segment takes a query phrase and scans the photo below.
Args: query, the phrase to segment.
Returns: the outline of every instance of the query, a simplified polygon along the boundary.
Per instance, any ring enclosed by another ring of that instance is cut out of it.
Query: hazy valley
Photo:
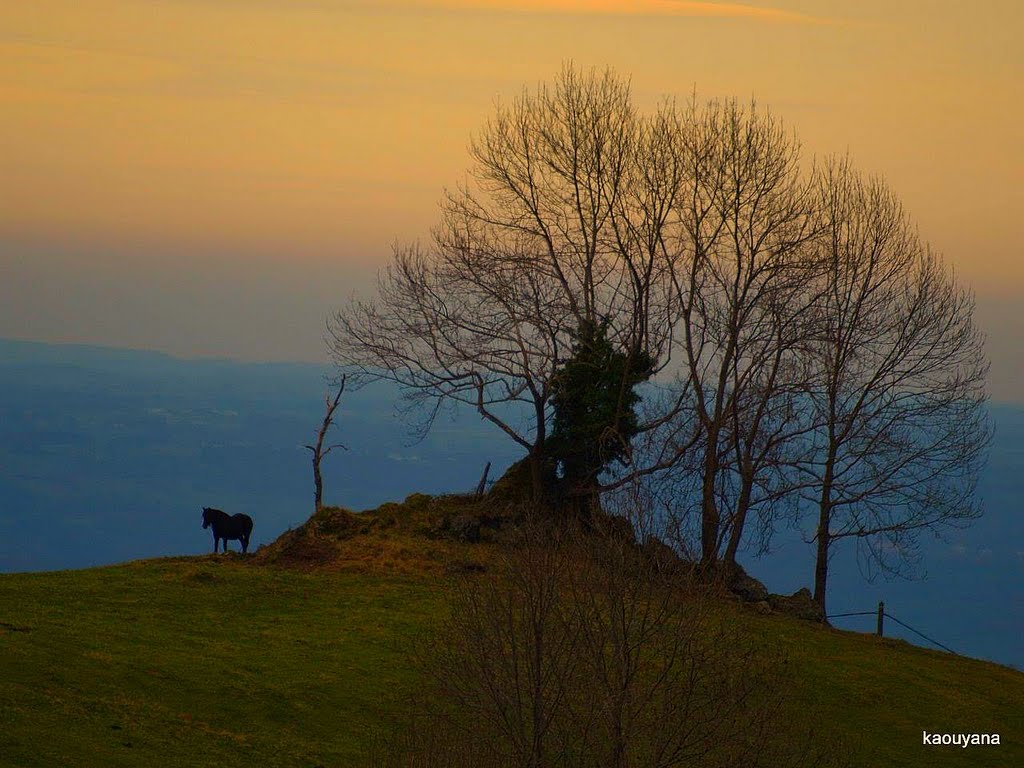
[[[249,364],[218,360],[184,360],[154,353],[0,340],[0,572],[78,568],[157,556],[207,553],[213,546],[208,532],[200,528],[200,509],[208,504],[255,517],[254,546],[271,542],[282,532],[303,522],[313,509],[308,443],[322,415],[328,368],[305,364]],[[922,580],[866,583],[849,548],[836,555],[828,605],[833,612],[870,610],[883,598],[893,615],[960,652],[1018,666],[1024,665],[1019,636],[1024,623],[1024,520],[1019,511],[1024,482],[1024,407],[994,405],[996,434],[981,490],[987,514],[968,530],[955,532],[944,541],[922,540]],[[425,441],[415,442],[393,389],[378,385],[345,394],[335,437],[350,449],[333,453],[325,462],[325,501],[359,510],[414,493],[464,492],[475,485],[487,460],[497,475],[520,455],[517,447],[472,413],[441,414]],[[790,592],[811,582],[811,550],[794,530],[778,537],[775,553],[763,559],[742,558],[747,568],[777,592]],[[837,620],[838,625],[870,632],[871,618]],[[928,645],[891,622],[887,632]]]

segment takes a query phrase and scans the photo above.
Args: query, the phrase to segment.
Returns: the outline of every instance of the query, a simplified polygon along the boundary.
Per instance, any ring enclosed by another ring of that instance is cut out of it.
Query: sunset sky
[[[631,78],[636,102],[646,108],[666,94],[757,98],[798,131],[808,156],[848,151],[863,170],[885,174],[933,245],[946,255],[978,295],[979,319],[989,336],[994,397],[1024,402],[1024,44],[1024,11],[1016,0],[700,2],[681,0],[126,0],[34,0],[0,5],[0,336],[49,341],[76,341],[252,359],[326,360],[322,320],[354,292],[368,288],[394,241],[428,235],[442,189],[459,181],[468,165],[466,143],[500,99],[554,76],[567,59],[583,67],[610,67]]]

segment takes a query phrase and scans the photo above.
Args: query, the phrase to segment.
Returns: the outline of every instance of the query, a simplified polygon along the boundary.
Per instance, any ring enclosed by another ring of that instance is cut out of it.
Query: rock
[[[740,597],[744,602],[759,603],[766,603],[768,599],[769,593],[764,584],[739,569],[739,573],[734,575],[729,585],[730,591]]]
[[[425,509],[431,502],[433,497],[429,495],[421,493],[413,493],[406,497],[406,498],[402,504],[411,510],[416,511]]]
[[[302,527],[315,534],[331,536],[340,539],[347,539],[367,531],[372,523],[369,519],[345,509],[337,507],[324,507],[310,518],[310,520]]]
[[[718,568],[717,576],[730,592],[745,602],[756,603],[768,601],[769,593],[765,585],[745,572],[739,564],[727,564],[721,563]]]
[[[753,604],[755,611],[759,614],[763,615],[767,615],[772,613],[772,609],[770,605],[766,600],[762,600],[757,602]]]
[[[450,538],[472,544],[478,544],[482,542],[497,543],[509,543],[515,540],[518,529],[515,521],[507,517],[467,513],[452,517],[445,522],[443,531]]]
[[[480,533],[481,541],[497,544],[503,546],[513,546],[519,537],[519,527],[515,521],[508,518],[495,517],[482,519]]]
[[[338,559],[339,553],[336,538],[317,534],[309,526],[285,533],[270,547],[260,553],[260,561],[287,567],[312,569],[329,565]]]
[[[772,594],[768,595],[769,606],[779,612],[804,620],[818,622],[824,621],[824,615],[819,605],[815,603],[810,590],[805,587],[788,596]]]
[[[506,471],[494,484],[485,496],[491,502],[501,502],[521,506],[531,503],[533,496],[533,476],[530,458],[527,456],[512,464]],[[546,487],[553,487],[555,480],[555,475],[553,466],[544,466],[542,480]]]

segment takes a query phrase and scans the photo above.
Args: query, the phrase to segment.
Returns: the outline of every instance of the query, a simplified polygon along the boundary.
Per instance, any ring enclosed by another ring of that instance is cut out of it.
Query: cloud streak
[[[670,16],[739,19],[778,23],[799,24],[829,24],[832,20],[781,8],[735,3],[723,3],[698,0],[414,0],[413,4],[423,7],[462,11],[498,11],[523,13],[633,16]]]

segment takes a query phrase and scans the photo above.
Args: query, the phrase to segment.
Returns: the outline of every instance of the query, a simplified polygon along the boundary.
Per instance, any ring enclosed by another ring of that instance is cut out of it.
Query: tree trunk
[[[333,423],[334,415],[337,409],[342,395],[346,388],[347,377],[343,376],[337,393],[332,401],[329,392],[325,399],[326,410],[324,418],[318,431],[315,445],[308,445],[304,446],[312,452],[312,460],[315,490],[315,513],[322,509],[322,501],[323,485],[321,471],[321,461],[336,447],[340,447],[345,450],[344,446],[339,444],[324,448],[325,438]]]
[[[573,518],[586,530],[592,529],[594,523],[595,515],[599,508],[599,493],[596,482],[591,480],[584,481],[570,485],[570,508]]]
[[[735,565],[738,548],[740,544],[752,494],[753,477],[744,477],[740,497],[737,503],[737,511],[732,523],[729,541],[724,557],[725,564]]]
[[[313,470],[315,489],[315,511],[318,512],[322,509],[322,492],[323,486],[320,465],[321,456],[315,451],[313,459]]]
[[[827,520],[828,514],[823,506],[819,523],[817,538],[817,551],[815,569],[815,582],[813,599],[820,606],[823,616],[826,611],[826,600],[830,538],[827,528]],[[825,530],[822,529],[822,520],[824,521]]]
[[[718,537],[720,525],[720,518],[715,495],[718,465],[716,449],[718,437],[716,429],[713,434],[708,435],[708,452],[705,458],[702,494],[701,544],[702,552],[701,561],[702,565],[712,565],[717,561],[718,547]]]
[[[482,497],[485,493],[487,488],[487,481],[491,464],[492,463],[488,461],[486,465],[482,476],[475,491],[475,496],[478,498]]]
[[[832,488],[834,475],[835,451],[833,447],[827,460],[821,493],[819,517],[816,536],[817,546],[815,569],[815,583],[813,599],[820,606],[823,617],[826,613],[826,604],[829,550],[831,542],[830,528],[832,507]]]
[[[541,449],[536,446],[530,451],[528,459],[530,468],[531,484],[531,502],[535,510],[539,510],[545,503],[548,491],[544,468],[544,457]]]

